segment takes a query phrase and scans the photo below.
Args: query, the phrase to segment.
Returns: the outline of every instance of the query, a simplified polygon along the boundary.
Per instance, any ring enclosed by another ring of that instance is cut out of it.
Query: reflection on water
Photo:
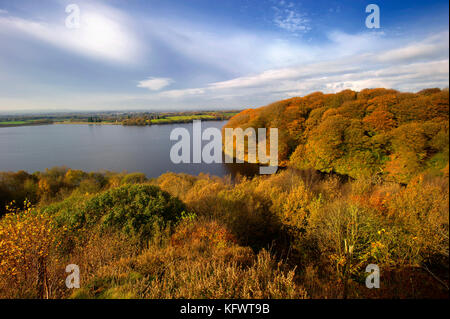
[[[188,129],[192,137],[192,123],[173,124],[139,127],[115,125],[53,125],[8,127],[0,128],[0,171],[13,171],[24,170],[29,172],[42,171],[53,166],[65,166],[86,171],[102,171],[106,170],[120,172],[143,172],[149,177],[156,177],[168,171],[196,175],[203,173],[219,176],[224,176],[230,174],[233,178],[238,174],[246,176],[252,176],[259,173],[259,166],[255,164],[231,164],[221,163],[207,164],[203,163],[197,164],[173,164],[170,159],[170,149],[175,142],[170,141],[170,133],[174,128],[181,127]],[[222,128],[226,121],[207,121],[202,123],[202,129],[210,127]]]
[[[222,165],[224,165],[228,173],[229,174],[233,177],[234,177],[239,174],[239,175],[248,177],[252,177],[256,175],[259,175],[259,165],[255,164],[245,163],[225,163]]]

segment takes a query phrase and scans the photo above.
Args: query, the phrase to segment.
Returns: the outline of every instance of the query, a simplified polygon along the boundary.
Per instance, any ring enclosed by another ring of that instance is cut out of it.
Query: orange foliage
[[[230,246],[236,244],[236,239],[226,228],[220,225],[215,221],[206,223],[190,222],[186,222],[179,226],[176,232],[171,236],[171,244],[174,246],[195,246],[204,245],[216,247],[218,248]]]
[[[448,90],[432,89],[424,90],[418,93],[402,93],[391,89],[378,88],[364,90],[357,92],[346,90],[333,94],[325,94],[318,92],[302,97],[297,97],[273,103],[263,107],[244,111],[233,117],[225,127],[257,128],[262,127],[273,127],[279,129],[279,161],[281,166],[290,165],[299,168],[312,168],[326,172],[332,171],[356,178],[380,172],[387,178],[406,183],[414,174],[430,169],[439,174],[448,162],[448,113],[449,109]]]

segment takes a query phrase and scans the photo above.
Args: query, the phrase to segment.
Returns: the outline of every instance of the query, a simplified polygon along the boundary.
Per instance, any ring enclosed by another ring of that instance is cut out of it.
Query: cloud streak
[[[318,90],[329,92],[334,92],[346,89],[360,90],[371,87],[385,87],[408,91],[421,89],[425,87],[447,87],[449,75],[448,42],[441,39],[448,39],[448,31],[436,35],[428,37],[419,42],[415,41],[404,46],[392,49],[385,52],[361,53],[332,60],[291,67],[268,70],[252,76],[244,76],[225,81],[211,83],[205,87],[161,92],[159,97],[180,99],[195,96],[206,100],[220,97],[230,99],[241,97],[254,98],[259,101],[258,96],[265,96],[267,101],[285,97],[303,95]]]
[[[140,81],[137,86],[137,87],[142,88],[146,88],[152,91],[158,91],[174,82],[173,81],[173,80],[169,78],[162,78],[150,77],[146,80]]]
[[[66,28],[65,24],[60,22],[58,23],[44,22],[12,16],[0,17],[0,33],[2,32],[28,36],[40,41],[65,50],[92,58],[109,61],[109,62],[132,63],[136,62],[139,57],[139,53],[142,49],[139,42],[133,33],[127,26],[129,23],[128,19],[118,11],[102,5],[83,5],[81,13],[80,28],[76,29],[72,29]]]

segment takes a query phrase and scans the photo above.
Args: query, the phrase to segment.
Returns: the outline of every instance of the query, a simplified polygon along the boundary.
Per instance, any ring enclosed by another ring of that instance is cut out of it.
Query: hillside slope
[[[225,127],[279,128],[279,158],[281,167],[289,165],[298,168],[312,168],[325,172],[334,172],[356,178],[371,176],[377,174],[391,180],[406,183],[419,172],[427,171],[433,174],[448,174],[449,142],[449,90],[426,89],[416,93],[399,92],[391,89],[378,88],[363,90],[359,92],[347,90],[334,94],[313,93],[303,97],[296,97],[280,101],[255,109],[248,109],[232,117]]]

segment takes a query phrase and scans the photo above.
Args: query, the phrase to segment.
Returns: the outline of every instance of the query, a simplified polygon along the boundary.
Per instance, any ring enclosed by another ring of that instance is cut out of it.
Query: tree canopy
[[[364,89],[360,92],[346,90],[333,94],[327,94],[316,92],[303,97],[296,97],[276,102],[266,106],[254,109],[248,109],[231,118],[225,127],[279,128],[279,157],[282,166],[291,166],[302,169],[312,168],[325,172],[333,172],[356,178],[379,174],[384,178],[406,183],[416,174],[426,171],[438,175],[443,173],[448,166],[449,150],[449,91],[436,88],[423,90],[416,93],[406,93],[384,88]]]

